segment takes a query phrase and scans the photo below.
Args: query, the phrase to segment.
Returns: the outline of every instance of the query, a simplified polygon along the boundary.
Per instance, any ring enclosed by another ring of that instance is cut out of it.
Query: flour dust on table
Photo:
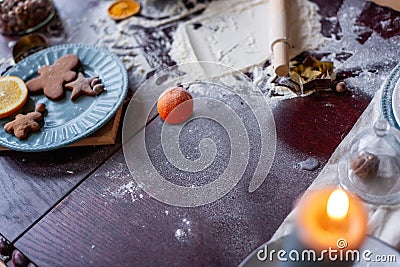
[[[137,184],[149,195],[163,203],[179,207],[192,207],[205,205],[214,202],[228,194],[240,180],[245,172],[251,173],[248,190],[251,194],[263,183],[272,165],[276,146],[276,131],[272,113],[262,92],[243,73],[219,64],[207,62],[197,62],[177,65],[159,72],[147,80],[136,92],[127,108],[124,120],[122,137],[125,160]],[[194,106],[192,115],[184,124],[172,125],[156,119],[145,127],[148,118],[166,88],[170,88],[179,84],[193,95]],[[192,137],[183,144],[180,140],[183,135]],[[250,159],[257,159],[251,167],[247,165]],[[218,70],[217,75],[209,70]],[[198,158],[191,155],[198,155]]]
[[[203,1],[198,0],[182,1],[143,0],[141,14],[127,19],[116,24],[109,20],[100,19],[89,23],[91,29],[97,37],[95,41],[98,45],[106,47],[121,58],[128,70],[132,87],[136,88],[149,76],[158,69],[185,62],[204,60],[221,63],[242,70],[246,70],[253,66],[258,66],[269,60],[271,55],[268,42],[268,30],[271,24],[268,20],[268,1],[254,0],[249,1],[239,0]],[[327,40],[320,34],[321,26],[319,21],[318,8],[313,2],[296,0],[290,8],[290,20],[293,49],[292,47],[291,57],[305,50],[312,50],[317,48]],[[185,18],[190,20],[177,23]],[[99,9],[107,7],[103,3]]]
[[[332,38],[339,41],[333,41],[321,48],[319,52],[324,60],[331,60],[335,65],[337,74],[346,80],[346,84],[351,88],[354,97],[362,94],[375,95],[370,104],[348,134],[337,148],[320,173],[308,190],[315,190],[319,188],[330,186],[338,186],[339,181],[337,176],[339,160],[349,151],[351,143],[356,134],[369,127],[382,116],[381,105],[382,90],[377,91],[389,73],[398,63],[400,52],[397,48],[400,40],[399,28],[394,26],[398,23],[398,13],[375,5],[367,1],[359,0],[344,0],[337,12],[337,16],[328,18],[340,27]],[[369,210],[369,234],[382,240],[395,247],[400,248],[400,234],[398,223],[400,211],[398,206],[382,205],[384,206],[366,205]],[[291,212],[271,240],[276,240],[292,230],[294,212]],[[336,54],[331,51],[338,51]]]
[[[264,64],[271,59],[271,54],[269,32],[271,27],[275,27],[273,22],[269,18],[272,11],[268,1],[255,0],[249,1],[237,0],[235,1],[222,1],[212,2],[207,8],[203,14],[184,24],[179,25],[175,33],[170,53],[171,58],[178,63],[194,61],[205,61],[218,62],[240,70],[252,73],[255,82],[265,85],[270,89],[272,87],[287,98],[297,96],[285,87],[275,87],[266,77],[274,76],[273,66],[269,66],[264,69]],[[304,51],[314,50],[326,43],[328,39],[322,36],[320,18],[316,4],[306,1],[292,1],[288,13],[288,20],[290,39],[292,46],[289,57],[293,57]]]
[[[175,33],[170,55],[178,63],[193,61],[207,61],[218,62],[240,70],[245,70],[254,65],[262,64],[271,58],[270,40],[269,35],[270,28],[275,26],[273,21],[268,20],[273,11],[269,5],[269,1],[255,0],[250,1],[238,0],[225,0],[211,3],[202,15],[180,25]],[[312,50],[321,46],[326,40],[321,33],[320,17],[317,12],[318,8],[315,4],[308,1],[295,0],[291,2],[288,13],[289,34],[292,45],[290,56],[294,56],[305,50]]]
[[[334,71],[339,82],[345,80],[346,86],[354,98],[366,94],[372,97],[382,84],[386,77],[398,62],[396,60],[400,54],[400,50],[394,48],[399,43],[400,39],[396,25],[398,18],[397,12],[379,7],[370,2],[361,0],[344,0],[341,6],[338,7],[337,14],[332,14],[327,17],[323,10],[317,11],[324,15],[321,31],[327,41],[318,48],[318,53],[310,49],[296,57],[297,60],[302,58],[302,55],[311,54],[319,59],[317,60],[333,62],[334,66]],[[285,99],[297,96],[282,86],[277,86],[271,82],[274,78],[273,68],[271,65],[265,66],[255,65],[248,71],[257,85],[273,99]],[[372,22],[370,18],[372,15],[378,17],[382,22],[377,24]],[[388,51],[383,54],[379,51]]]
[[[115,162],[115,164],[111,170],[107,171],[104,175],[110,180],[110,184],[104,188],[101,196],[105,200],[104,205],[110,205],[115,202],[119,199],[124,199],[128,203],[134,203],[144,198],[144,193],[136,183],[132,179],[123,163],[119,162]]]
[[[394,34],[390,35],[396,27],[398,16],[395,12],[375,5],[367,1],[361,1],[345,0],[338,11],[337,16],[329,19],[337,22],[340,26],[340,30],[332,42],[321,48],[320,53],[325,55],[324,60],[330,61],[334,62],[336,74],[341,78],[346,78],[346,83],[349,88],[361,90],[371,96],[379,89],[385,78],[398,62],[396,62],[397,55],[400,55],[400,51],[395,48],[400,40],[400,37]],[[371,16],[378,16],[382,20],[379,24],[379,29],[374,25],[370,25],[371,21]],[[332,51],[340,51],[333,54]],[[348,77],[348,73],[354,74]],[[380,51],[386,51],[382,54]]]

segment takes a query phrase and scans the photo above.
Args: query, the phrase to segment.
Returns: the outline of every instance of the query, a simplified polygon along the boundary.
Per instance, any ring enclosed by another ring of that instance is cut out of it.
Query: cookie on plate
[[[68,54],[61,57],[52,65],[48,65],[40,67],[38,71],[39,76],[26,82],[27,87],[30,92],[35,93],[39,93],[43,92],[48,98],[55,101],[60,100],[64,97],[64,83],[69,82],[75,79],[77,74],[74,70],[79,67],[80,63],[79,57],[73,54]]]
[[[39,131],[41,127],[39,123],[44,119],[42,113],[44,113],[46,109],[44,103],[39,103],[36,107],[34,112],[30,112],[26,114],[18,114],[13,121],[8,122],[4,126],[4,128],[7,133],[14,134],[18,139],[22,140],[27,138],[29,133]]]

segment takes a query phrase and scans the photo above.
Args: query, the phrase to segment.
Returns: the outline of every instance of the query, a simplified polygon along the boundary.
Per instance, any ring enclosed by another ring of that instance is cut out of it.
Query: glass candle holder
[[[396,205],[400,203],[400,132],[396,129],[392,127],[384,120],[378,120],[374,125],[374,127],[364,130],[355,137],[348,153],[338,165],[340,183],[345,188],[353,192],[367,202],[376,205]]]

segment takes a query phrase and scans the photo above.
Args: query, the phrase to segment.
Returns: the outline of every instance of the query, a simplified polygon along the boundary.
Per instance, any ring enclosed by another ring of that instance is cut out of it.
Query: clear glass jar
[[[21,35],[33,32],[40,28],[46,24],[54,17],[55,13],[55,9],[52,0],[0,0],[0,33],[8,35]]]
[[[400,132],[391,126],[385,120],[378,120],[373,127],[363,131],[355,137],[351,145],[349,153],[339,164],[339,176],[341,184],[347,189],[354,192],[367,202],[379,205],[396,205],[400,203]]]

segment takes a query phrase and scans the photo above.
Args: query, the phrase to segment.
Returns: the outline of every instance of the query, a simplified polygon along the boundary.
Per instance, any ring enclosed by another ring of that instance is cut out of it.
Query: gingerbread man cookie
[[[26,139],[29,133],[39,131],[41,127],[39,123],[42,121],[43,117],[42,113],[45,112],[45,106],[43,103],[39,103],[36,107],[34,112],[31,112],[24,115],[22,114],[18,114],[13,121],[6,123],[4,126],[5,131],[9,133],[14,135],[21,140]]]
[[[65,82],[69,82],[75,79],[76,75],[76,71],[72,71],[77,68],[80,64],[79,58],[73,54],[68,54],[59,58],[53,65],[43,66],[38,70],[39,76],[31,80],[26,83],[28,90],[33,93],[38,93],[43,92],[50,99],[55,101],[60,100],[64,97],[64,90],[63,86]]]

